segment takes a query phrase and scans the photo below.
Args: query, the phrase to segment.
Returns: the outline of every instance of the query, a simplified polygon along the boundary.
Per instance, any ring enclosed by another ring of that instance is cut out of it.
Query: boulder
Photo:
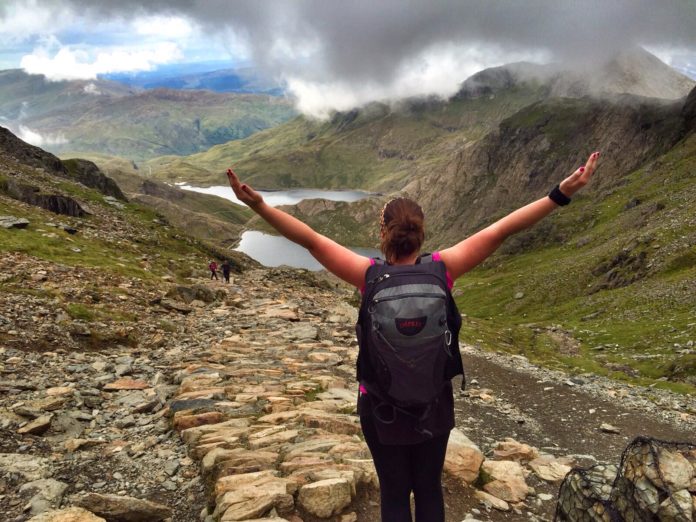
[[[474,495],[483,505],[489,506],[500,511],[510,511],[510,505],[505,501],[484,491],[476,490]]]
[[[22,476],[25,480],[32,481],[50,477],[52,475],[51,464],[51,459],[25,454],[0,453],[0,471],[7,473],[16,473]]]
[[[30,223],[27,219],[14,217],[15,216],[0,216],[0,227],[7,229],[13,228],[22,229],[26,228]]]
[[[492,495],[507,502],[517,503],[523,501],[529,493],[529,488],[526,483],[523,469],[519,463],[510,461],[496,461],[486,460],[481,467],[482,471],[493,480],[485,484],[483,489]]]
[[[284,479],[277,477],[275,471],[263,471],[256,473],[251,473],[229,476],[218,480],[215,485],[216,503],[215,513],[220,517],[220,521],[237,521],[258,518],[273,509],[283,512],[290,511],[294,506],[293,496],[288,493],[288,482]]]
[[[502,460],[511,460],[523,462],[531,461],[539,456],[539,451],[535,448],[526,444],[519,442],[512,438],[506,438],[505,440],[498,443],[493,452],[495,458]]]
[[[694,501],[688,490],[680,490],[673,493],[670,498],[665,499],[660,505],[657,515],[659,521],[673,521],[677,522],[686,521],[693,521],[693,507]]]
[[[167,298],[182,301],[188,304],[196,300],[206,303],[212,303],[218,300],[224,299],[227,295],[224,290],[220,290],[216,291],[204,285],[194,285],[190,286],[177,285],[169,290],[166,295]]]
[[[89,213],[82,206],[78,201],[68,196],[57,194],[49,194],[45,193],[38,187],[24,183],[19,182],[11,179],[6,182],[6,191],[9,196],[25,203],[45,209],[57,214],[66,215],[74,217],[83,217]]]
[[[115,181],[104,174],[95,163],[82,159],[70,159],[63,162],[68,171],[66,177],[77,180],[80,183],[90,188],[94,188],[106,196],[112,197],[127,203],[127,199]]]
[[[53,419],[53,414],[45,414],[47,415],[42,415],[33,420],[18,430],[18,434],[25,434],[40,435],[46,432],[50,428],[52,419]]]
[[[121,522],[157,522],[169,518],[173,515],[171,508],[157,503],[132,497],[109,494],[86,493],[73,498],[73,504],[86,509],[109,520],[117,520]]]
[[[451,431],[448,443],[444,466],[444,470],[451,475],[458,478],[467,484],[471,484],[477,479],[481,465],[484,460],[484,455],[478,447],[459,430],[455,428]]]
[[[27,493],[33,495],[29,502],[31,514],[36,515],[47,511],[60,505],[63,495],[68,488],[68,484],[52,479],[42,479],[23,484],[20,488],[20,494]]]
[[[351,483],[345,478],[336,478],[318,481],[301,487],[299,491],[298,503],[303,509],[316,516],[322,518],[328,518],[339,513],[351,503]]]
[[[66,509],[48,511],[29,519],[29,522],[106,522],[105,519],[95,515],[89,511],[79,507],[71,507]]]
[[[551,482],[556,482],[562,480],[572,469],[568,460],[566,459],[558,459],[550,455],[543,455],[529,462],[529,466],[534,472],[538,476],[543,480]]]

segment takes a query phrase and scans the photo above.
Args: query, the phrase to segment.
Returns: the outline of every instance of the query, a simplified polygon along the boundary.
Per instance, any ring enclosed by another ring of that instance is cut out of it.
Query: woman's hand
[[[560,183],[560,191],[566,196],[571,197],[579,190],[588,183],[595,170],[600,153],[599,152],[595,152],[590,155],[586,164],[579,168],[568,177]]]
[[[263,197],[248,185],[241,183],[238,177],[231,168],[228,168],[227,173],[228,181],[238,200],[244,203],[253,209],[257,208],[263,201]]]

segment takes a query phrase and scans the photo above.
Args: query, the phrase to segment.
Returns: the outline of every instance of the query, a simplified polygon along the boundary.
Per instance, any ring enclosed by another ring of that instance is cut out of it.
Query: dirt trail
[[[591,382],[576,384],[568,379],[561,382],[504,366],[482,354],[470,352],[464,355],[468,381],[479,381],[468,389],[471,397],[462,397],[457,403],[459,424],[474,441],[485,446],[486,441],[496,441],[508,436],[555,453],[591,455],[602,461],[617,463],[623,449],[634,437],[641,435],[662,439],[695,442],[693,415],[685,415],[685,419],[674,422],[661,418],[652,411],[646,411],[631,395],[632,389],[618,384],[612,392],[616,397],[597,398],[601,390]],[[496,401],[486,402],[476,396],[481,388],[490,389]],[[604,422],[616,427],[620,433],[616,434],[603,432],[600,427]],[[694,400],[685,397],[685,404]]]

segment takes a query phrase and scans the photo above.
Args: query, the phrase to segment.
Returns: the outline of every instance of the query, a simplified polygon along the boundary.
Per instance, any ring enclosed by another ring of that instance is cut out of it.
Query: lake
[[[317,271],[323,268],[305,249],[281,236],[276,236],[256,231],[247,231],[242,234],[239,246],[235,249],[248,255],[265,266],[273,267],[283,265]],[[368,197],[373,194],[364,191],[348,190],[293,189],[291,190],[258,190],[268,205],[275,206],[296,204],[305,199],[323,199],[337,201],[354,202]],[[197,187],[186,184],[177,184],[178,188],[191,191],[218,196],[238,204],[242,204],[235,196],[230,186]],[[379,249],[369,248],[349,247],[352,251],[368,257],[373,257],[381,255]]]
[[[273,267],[283,265],[317,271],[323,268],[305,249],[281,236],[275,236],[256,231],[247,231],[242,234],[240,243],[236,250],[240,251],[245,253],[265,266]],[[382,256],[378,249],[370,248],[348,247],[353,251],[367,257]]]
[[[354,202],[369,197],[371,193],[353,190],[332,190],[310,189],[292,189],[290,190],[259,190],[258,192],[263,196],[266,203],[272,206],[287,205],[293,205],[305,199],[323,199],[337,201]],[[235,196],[231,188],[226,186],[197,187],[186,184],[177,184],[176,186],[181,189],[218,196],[238,204],[242,204]]]

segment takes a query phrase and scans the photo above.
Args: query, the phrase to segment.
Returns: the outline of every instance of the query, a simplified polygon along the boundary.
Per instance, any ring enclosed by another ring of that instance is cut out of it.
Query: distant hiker
[[[222,264],[221,267],[223,276],[225,283],[229,283],[230,279],[230,274],[231,266],[229,260],[225,259]]]
[[[358,411],[365,440],[371,452],[380,482],[382,522],[411,522],[410,493],[414,493],[416,522],[445,522],[441,477],[450,430],[454,427],[454,405],[451,378],[464,372],[458,344],[458,334],[461,321],[450,292],[455,280],[488,258],[507,237],[532,226],[560,206],[568,204],[571,196],[588,183],[597,165],[599,153],[595,151],[584,165],[567,177],[546,196],[519,209],[451,247],[425,255],[419,253],[424,240],[424,215],[417,203],[406,198],[392,199],[383,207],[380,222],[381,248],[386,260],[366,258],[320,234],[294,217],[265,203],[262,196],[240,180],[230,168],[227,172],[228,180],[236,196],[284,236],[304,247],[329,271],[358,288],[363,295],[356,329],[359,346],[357,363]]]
[[[208,266],[210,271],[211,271],[211,275],[210,279],[212,280],[213,279],[218,280],[217,271],[218,266],[217,264],[213,259]]]

